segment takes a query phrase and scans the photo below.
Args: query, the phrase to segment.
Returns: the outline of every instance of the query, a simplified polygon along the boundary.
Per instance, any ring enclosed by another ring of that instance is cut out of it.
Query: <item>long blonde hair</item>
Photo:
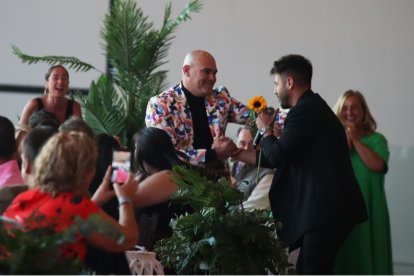
[[[347,98],[351,96],[355,96],[360,102],[361,103],[364,114],[362,122],[362,127],[365,131],[372,132],[376,130],[377,126],[376,122],[371,113],[368,106],[366,101],[362,93],[356,90],[347,90],[339,97],[333,108],[334,112],[344,125],[343,119],[341,115],[341,112],[344,104]]]
[[[64,131],[58,133],[51,137],[43,147],[39,155],[36,159],[35,164],[36,169],[34,183],[34,187],[38,187],[43,191],[55,196],[62,192],[72,192],[76,193],[87,187],[83,187],[86,175],[95,169],[97,157],[97,149],[92,139],[87,134],[74,131],[68,132]]]

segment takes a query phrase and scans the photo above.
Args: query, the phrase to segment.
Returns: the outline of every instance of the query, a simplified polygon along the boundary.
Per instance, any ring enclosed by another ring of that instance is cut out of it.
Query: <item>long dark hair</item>
[[[121,147],[116,139],[112,136],[108,134],[104,133],[100,133],[94,136],[94,141],[98,151],[98,157],[96,167],[96,173],[92,182],[89,188],[90,193],[94,193],[99,186],[103,179],[105,175],[106,171],[108,167],[112,162],[112,153],[114,149],[119,150]],[[114,210],[118,213],[117,209]]]
[[[185,154],[176,150],[172,143],[170,136],[163,130],[155,127],[148,127],[142,129],[136,133],[134,137],[135,143],[135,151],[134,156],[136,169],[140,172],[147,176],[150,174],[145,167],[144,163],[158,170],[171,170],[173,166],[180,165],[187,163],[179,158],[188,159]]]
[[[201,175],[213,180],[217,180],[220,176],[213,170],[193,165],[189,163],[189,157],[184,153],[176,149],[172,143],[171,138],[164,130],[154,127],[148,127],[140,130],[134,135],[135,145],[135,150],[134,157],[135,167],[139,172],[143,174],[143,177],[150,175],[144,164],[146,164],[158,170],[170,170],[175,166],[181,166],[198,171]]]

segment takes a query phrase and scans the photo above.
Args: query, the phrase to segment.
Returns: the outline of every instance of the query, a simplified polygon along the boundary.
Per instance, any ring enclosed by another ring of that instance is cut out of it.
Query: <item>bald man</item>
[[[149,100],[146,113],[146,125],[163,129],[169,134],[176,148],[186,153],[190,159],[190,162],[196,165],[204,164],[212,168],[222,169],[224,162],[237,148],[233,148],[229,138],[225,137],[225,131],[228,123],[247,124],[249,116],[249,111],[247,107],[232,97],[224,86],[214,88],[216,81],[217,67],[214,57],[208,52],[201,50],[194,50],[186,55],[182,69],[182,78],[181,82]]]

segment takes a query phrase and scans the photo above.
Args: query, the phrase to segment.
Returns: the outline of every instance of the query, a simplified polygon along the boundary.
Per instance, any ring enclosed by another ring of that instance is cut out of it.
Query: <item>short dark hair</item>
[[[5,158],[11,158],[15,152],[16,151],[16,147],[15,130],[13,123],[7,118],[2,116],[0,116],[0,157]]]
[[[87,123],[81,118],[77,116],[71,116],[71,117],[61,124],[59,128],[59,131],[76,131],[86,133],[90,138],[94,139],[94,135],[93,131]]]
[[[292,55],[286,55],[275,61],[270,73],[273,75],[274,74],[284,75],[288,75],[292,76],[294,80],[298,83],[302,85],[311,85],[311,82],[313,71],[311,62],[306,58],[300,55],[290,54]]]
[[[46,142],[51,137],[57,132],[57,128],[50,127],[46,126],[41,126],[35,128],[25,136],[22,146],[22,152],[30,162],[31,166],[34,166],[34,162],[41,149]]]
[[[60,122],[56,115],[56,114],[53,113],[45,110],[46,109],[41,109],[43,110],[36,111],[31,114],[29,118],[29,122],[28,123],[29,127],[34,128],[39,125],[45,125],[52,126],[58,128],[60,124]]]

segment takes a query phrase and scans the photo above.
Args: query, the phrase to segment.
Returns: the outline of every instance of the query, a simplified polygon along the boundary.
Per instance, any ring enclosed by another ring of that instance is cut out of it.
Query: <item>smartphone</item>
[[[114,183],[125,183],[131,168],[131,152],[126,150],[113,150],[112,159],[112,169],[111,182]]]

